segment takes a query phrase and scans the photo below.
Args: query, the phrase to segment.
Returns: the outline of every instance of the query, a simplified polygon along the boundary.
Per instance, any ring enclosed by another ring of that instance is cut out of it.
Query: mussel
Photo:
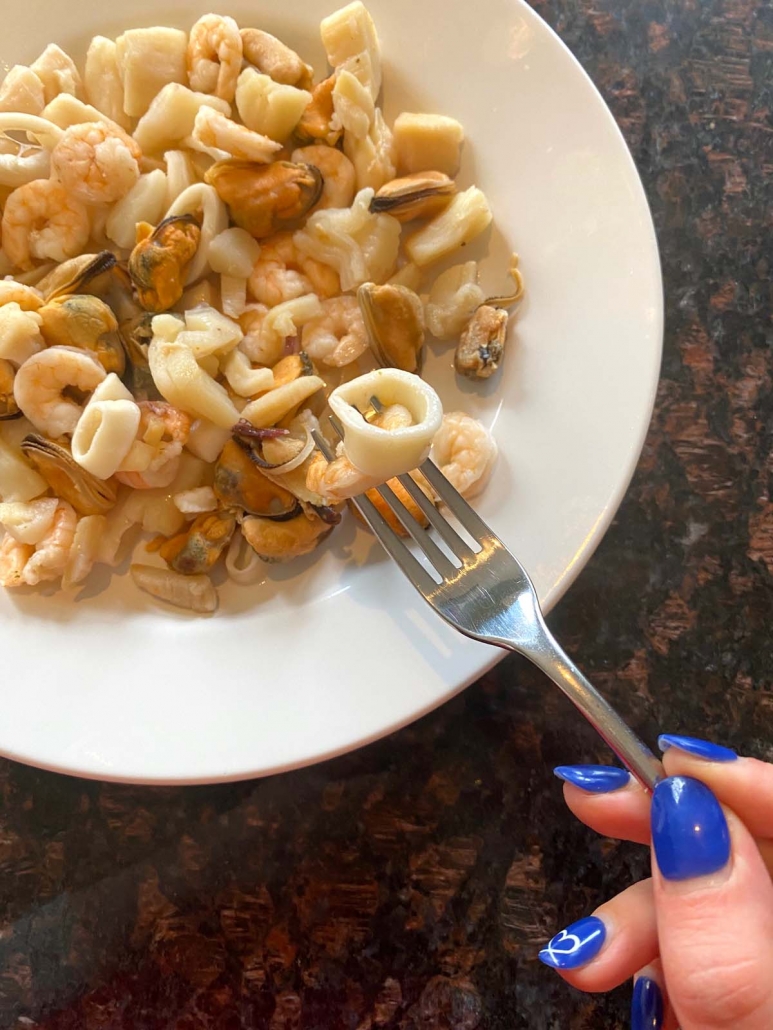
[[[199,515],[186,531],[166,541],[159,550],[160,557],[175,571],[187,575],[195,575],[207,572],[216,562],[229,543],[236,528],[236,514],[229,511],[218,511]]]
[[[461,333],[455,354],[454,365],[458,374],[475,379],[486,379],[495,373],[503,356],[507,333],[508,313],[506,309],[518,304],[522,300],[525,290],[523,277],[519,267],[518,254],[512,254],[508,273],[513,280],[513,289],[510,293],[487,298],[485,302],[476,308],[470,320]]]
[[[40,330],[48,346],[72,346],[88,350],[93,353],[108,374],[113,372],[120,376],[124,374],[126,358],[118,333],[118,323],[110,307],[98,297],[90,294],[73,294],[61,293],[44,305],[37,313],[42,320]]]
[[[298,499],[289,491],[266,476],[256,463],[254,453],[249,442],[232,439],[225,444],[215,467],[214,492],[223,505],[238,508],[250,514],[277,521],[294,519],[301,511]]]
[[[334,117],[333,92],[336,81],[336,76],[332,75],[318,83],[312,90],[312,99],[301,118],[294,131],[294,135],[297,141],[304,145],[319,143],[326,143],[333,146],[337,143],[343,133],[343,128],[333,129],[331,123]]]
[[[112,482],[99,480],[75,462],[68,448],[36,434],[28,434],[21,443],[21,449],[25,456],[50,486],[57,497],[68,502],[80,515],[93,515],[104,514],[116,504],[117,492]]]
[[[109,251],[104,251],[97,254],[84,254],[66,261],[58,265],[39,282],[37,287],[47,302],[64,295],[73,294],[93,294],[102,297],[110,287],[113,273],[117,263],[115,255]]]
[[[278,361],[272,368],[274,379],[274,389],[292,382],[298,378],[315,374],[313,363],[306,352],[301,351],[296,354],[287,355]]]
[[[371,213],[387,213],[402,222],[434,216],[445,208],[457,191],[454,180],[444,173],[435,171],[426,171],[391,180],[379,189],[371,200],[370,209]]]
[[[423,306],[418,295],[407,287],[387,284],[378,286],[372,283],[366,283],[358,288],[357,297],[373,351],[382,365],[410,372],[419,373],[422,367],[425,335]]]
[[[265,165],[236,159],[216,162],[206,173],[206,182],[214,187],[223,202],[228,206],[234,223],[258,239],[298,227],[305,216],[318,201],[324,188],[321,172],[312,165],[280,161]]]
[[[457,373],[471,379],[484,379],[490,377],[498,369],[504,350],[508,319],[508,311],[484,303],[476,310],[467,326],[463,331],[456,349],[454,359],[454,366]]]
[[[309,553],[315,549],[332,530],[333,526],[315,515],[310,517],[306,514],[300,514],[291,520],[282,522],[253,516],[244,519],[241,528],[244,538],[263,561],[271,563],[285,562]]]
[[[155,228],[146,225],[138,227],[138,241],[130,256],[128,270],[142,307],[148,312],[159,313],[169,310],[179,301],[184,291],[185,278],[188,268],[198,249],[201,238],[201,230],[197,219],[192,215],[177,215],[165,219]]]
[[[8,360],[0,360],[0,421],[19,418],[21,413],[14,396],[14,385],[15,371],[13,366]]]
[[[152,327],[153,313],[143,312],[127,319],[119,324],[119,334],[126,356],[126,370],[124,376],[124,381],[136,399],[155,400],[161,397],[155,385],[149,368],[148,349],[153,336]]]

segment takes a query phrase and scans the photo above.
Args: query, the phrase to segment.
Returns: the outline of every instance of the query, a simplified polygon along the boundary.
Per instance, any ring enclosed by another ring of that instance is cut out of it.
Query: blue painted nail
[[[631,1030],[661,1030],[663,1024],[664,1012],[662,993],[657,983],[646,976],[642,976],[637,979],[634,985],[631,1015]]]
[[[729,748],[699,739],[681,735],[665,734],[658,737],[658,745],[662,752],[674,747],[689,754],[709,761],[720,762],[729,762],[737,760],[738,756],[736,752]]]
[[[581,765],[579,766],[559,766],[554,769],[554,774],[560,779],[570,783],[586,791],[594,793],[605,793],[614,791],[627,786],[630,781],[630,775],[627,770],[612,766]]]
[[[716,872],[726,865],[730,856],[730,838],[726,819],[719,803],[709,788],[699,781],[692,778],[676,776],[661,780],[654,789],[651,810],[652,839],[659,869],[666,879],[676,881],[689,879]]]
[[[594,915],[579,920],[557,934],[539,953],[540,960],[545,964],[556,969],[575,969],[588,963],[597,955],[605,941],[606,931],[604,923]]]

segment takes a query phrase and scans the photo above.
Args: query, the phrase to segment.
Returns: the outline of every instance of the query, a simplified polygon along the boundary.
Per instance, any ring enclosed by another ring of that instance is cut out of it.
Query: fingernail
[[[592,916],[579,920],[557,934],[551,940],[539,953],[540,960],[545,964],[556,969],[575,969],[588,963],[597,955],[604,943],[606,935],[605,925],[598,917]]]
[[[653,795],[651,810],[652,839],[658,866],[666,880],[681,881],[717,872],[728,863],[730,855],[730,838],[727,823],[720,804],[707,786],[692,778],[676,776],[662,780],[656,785]]]
[[[591,793],[608,793],[622,788],[628,785],[630,781],[630,775],[627,770],[612,766],[580,765],[578,766],[559,766],[554,769],[554,774],[560,779]]]
[[[631,1015],[631,1030],[661,1030],[663,1024],[664,1008],[661,990],[656,982],[645,976],[641,976],[636,981],[634,985]]]
[[[691,755],[713,762],[729,762],[737,760],[738,756],[736,752],[729,748],[699,739],[681,735],[663,734],[658,737],[658,747],[664,752],[673,747]]]

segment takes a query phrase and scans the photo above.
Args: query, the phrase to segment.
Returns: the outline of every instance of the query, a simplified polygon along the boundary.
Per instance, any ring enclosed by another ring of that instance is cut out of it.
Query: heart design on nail
[[[553,955],[569,956],[574,954],[591,942],[600,935],[601,929],[596,929],[587,936],[582,938],[565,930],[560,931],[546,946],[546,950]],[[569,944],[569,947],[559,947],[563,944]]]
[[[540,952],[539,957],[546,964],[556,968],[575,968],[590,961],[602,948],[606,935],[606,930],[602,921],[597,917],[591,916],[577,922],[556,934]]]

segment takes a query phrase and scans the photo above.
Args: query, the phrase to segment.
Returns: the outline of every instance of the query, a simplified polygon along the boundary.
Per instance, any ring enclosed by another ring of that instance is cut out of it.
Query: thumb
[[[724,811],[709,788],[696,779],[674,776],[658,783],[652,800],[653,880],[660,948],[669,997],[682,1030],[770,1030],[773,1024],[773,884],[751,834],[734,814]]]

